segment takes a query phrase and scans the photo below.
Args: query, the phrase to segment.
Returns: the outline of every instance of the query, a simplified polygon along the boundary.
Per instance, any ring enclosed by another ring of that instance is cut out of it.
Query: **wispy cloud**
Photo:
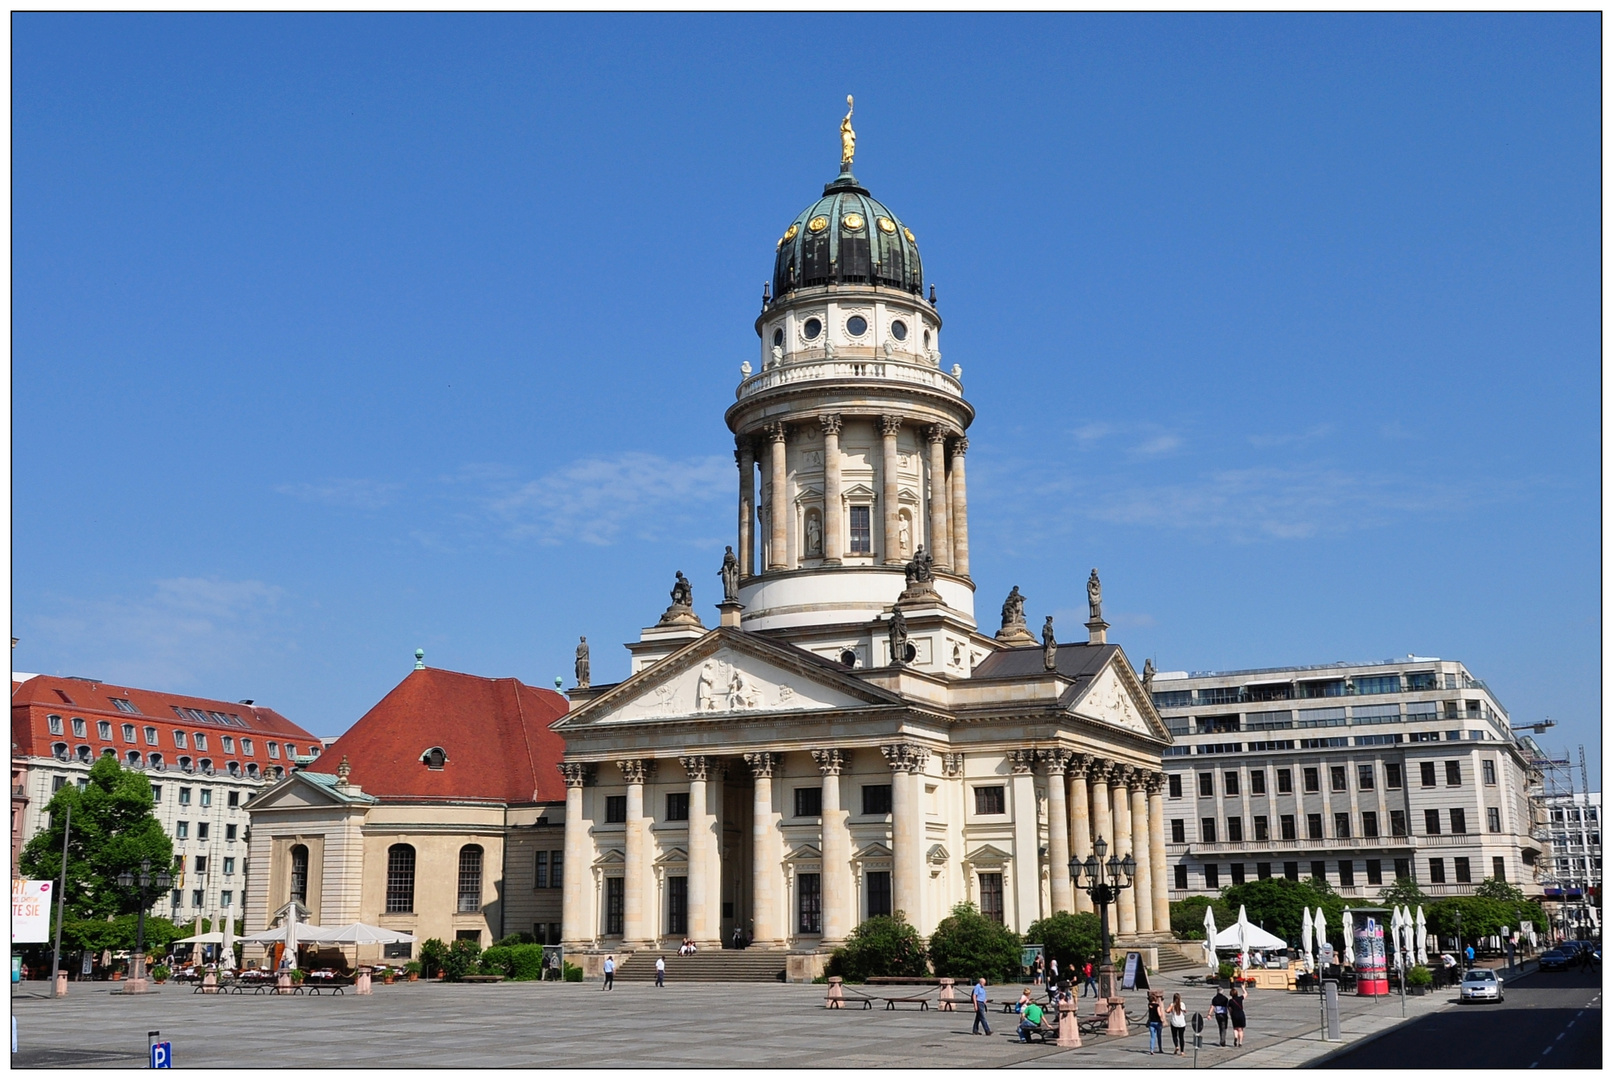
[[[392,504],[403,490],[403,484],[353,478],[334,478],[320,481],[277,485],[274,490],[302,501],[365,510],[377,510]]]
[[[1107,449],[1118,444],[1121,451],[1134,460],[1157,458],[1172,454],[1183,446],[1184,440],[1180,433],[1151,422],[1120,423],[1099,421],[1084,425],[1072,431],[1078,450],[1089,451],[1102,447]]]
[[[1300,432],[1274,433],[1251,435],[1247,437],[1248,444],[1260,448],[1269,448],[1309,444],[1325,438],[1334,430],[1334,424],[1322,423]]]

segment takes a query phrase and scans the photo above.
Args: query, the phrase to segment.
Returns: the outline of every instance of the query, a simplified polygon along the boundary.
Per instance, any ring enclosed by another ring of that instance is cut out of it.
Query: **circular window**
[[[792,224],[783,236],[783,240],[787,242],[794,239],[798,235],[799,229],[798,225]]]
[[[843,225],[847,230],[854,231],[861,230],[865,224],[865,219],[859,214],[854,212],[846,215],[843,219]]]
[[[813,340],[817,338],[822,330],[822,325],[819,319],[815,318],[810,318],[804,323],[802,331],[804,336],[807,340]]]
[[[895,224],[891,219],[884,217],[876,218],[876,223],[880,231],[889,234],[894,233],[896,228]]]
[[[818,216],[811,219],[808,223],[808,230],[814,232],[821,232],[828,226],[828,219],[823,216]]]
[[[896,319],[891,325],[891,335],[898,341],[905,341],[908,331],[905,322]]]
[[[854,650],[847,649],[842,652],[841,657],[841,661],[844,666],[851,667],[856,667],[857,655]]]
[[[847,332],[853,337],[861,337],[866,333],[868,326],[867,320],[860,316],[852,316],[846,323]]]
[[[775,347],[782,347],[784,340],[784,333],[782,329],[776,329],[773,336],[773,343]]]

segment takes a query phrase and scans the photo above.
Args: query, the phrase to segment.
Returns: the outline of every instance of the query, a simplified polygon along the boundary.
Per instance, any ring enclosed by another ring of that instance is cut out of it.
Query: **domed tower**
[[[915,233],[852,175],[850,115],[842,126],[843,158],[839,175],[783,229],[777,244],[773,276],[755,325],[759,340],[758,368],[747,363],[726,421],[735,435],[740,476],[738,545],[744,630],[777,631],[817,651],[844,636],[847,648],[825,654],[871,666],[886,664],[870,626],[888,617],[907,584],[903,568],[923,549],[933,561],[934,613],[968,638],[975,638],[965,475],[966,431],[975,413],[963,395],[960,368],[942,369],[939,316],[932,287],[927,299]],[[864,644],[850,644],[850,626],[860,626]]]

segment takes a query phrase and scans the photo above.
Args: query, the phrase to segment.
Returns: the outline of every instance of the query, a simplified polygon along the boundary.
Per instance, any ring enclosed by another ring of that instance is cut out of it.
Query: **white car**
[[[1464,1003],[1471,1001],[1504,1001],[1502,982],[1491,969],[1483,968],[1469,969],[1464,975],[1460,987],[1460,1000]]]

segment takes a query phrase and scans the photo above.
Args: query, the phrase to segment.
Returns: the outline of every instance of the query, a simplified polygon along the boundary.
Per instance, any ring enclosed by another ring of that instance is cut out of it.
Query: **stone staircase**
[[[1201,972],[1206,968],[1202,959],[1191,959],[1176,948],[1160,947],[1158,954],[1158,970],[1164,974],[1187,974],[1195,972]],[[1189,945],[1196,951],[1202,951],[1202,946],[1195,942]]]
[[[783,982],[786,964],[785,952],[753,949],[739,950],[715,949],[698,952],[690,956],[679,956],[676,950],[665,951],[645,950],[636,951],[627,960],[617,963],[616,980],[632,982],[654,982],[656,957],[664,957],[666,964],[666,977],[669,982]]]

